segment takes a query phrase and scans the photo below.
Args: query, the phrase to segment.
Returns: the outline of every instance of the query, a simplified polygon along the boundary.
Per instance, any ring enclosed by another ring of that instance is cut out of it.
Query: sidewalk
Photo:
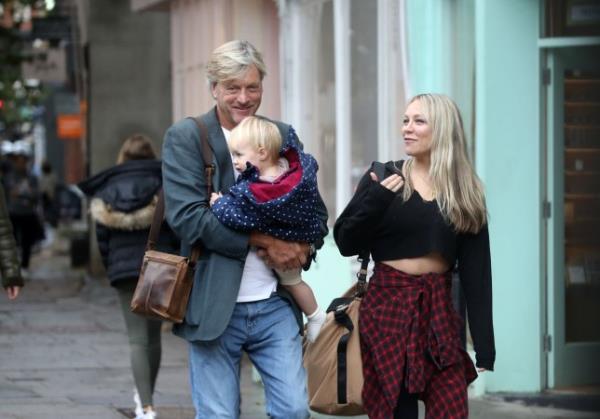
[[[70,269],[67,242],[58,240],[51,248],[45,249],[34,257],[30,277],[17,301],[9,303],[4,295],[0,296],[0,419],[67,418],[122,419],[129,417],[122,413],[132,408],[133,383],[130,372],[128,346],[123,322],[115,294],[105,280],[85,278],[84,271]],[[164,341],[163,362],[159,377],[156,405],[165,407],[163,418],[192,418],[192,412],[188,389],[185,344],[167,332],[163,336]]]
[[[4,293],[0,297],[0,419],[123,419],[132,416],[132,399],[133,383],[130,371],[127,340],[115,293],[104,279],[86,278],[84,271],[70,269],[67,242],[60,240],[34,257],[30,277],[17,302],[8,302]],[[193,410],[189,394],[186,344],[167,331],[163,335],[163,359],[157,385],[155,403],[161,419],[193,419]],[[471,400],[471,417],[491,419],[526,418],[598,418],[596,414],[526,406],[489,397]],[[245,362],[242,373],[242,419],[266,418],[262,387],[252,382],[250,366]],[[323,415],[314,415],[315,419],[330,418]]]

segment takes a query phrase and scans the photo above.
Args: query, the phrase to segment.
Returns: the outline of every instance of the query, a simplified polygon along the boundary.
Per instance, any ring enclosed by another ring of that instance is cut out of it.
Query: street
[[[100,419],[121,419],[133,416],[133,383],[130,371],[127,341],[115,294],[104,279],[87,278],[84,270],[71,269],[67,241],[59,239],[34,256],[29,279],[18,300],[9,303],[4,294],[0,297],[0,419],[69,419],[73,418]],[[163,358],[158,380],[155,402],[160,418],[173,419],[192,419],[193,415],[188,382],[186,344],[167,330],[163,334]],[[590,418],[599,417],[592,413],[573,412],[508,403],[492,397],[471,400],[471,417],[491,419],[526,418]],[[265,418],[262,386],[252,382],[250,365],[246,361],[242,373],[242,419]],[[324,415],[313,415],[314,418],[326,419]]]

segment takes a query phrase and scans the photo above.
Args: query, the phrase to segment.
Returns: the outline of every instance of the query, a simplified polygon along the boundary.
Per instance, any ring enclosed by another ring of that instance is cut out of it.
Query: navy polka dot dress
[[[273,182],[261,180],[256,167],[250,166],[240,175],[237,183],[213,205],[212,210],[214,214],[221,223],[236,230],[247,231],[256,230],[283,240],[307,242],[311,243],[321,238],[320,220],[316,211],[318,200],[317,177],[318,164],[312,155],[303,152],[299,147],[297,137],[294,131],[291,127],[280,155],[288,160],[290,168]]]

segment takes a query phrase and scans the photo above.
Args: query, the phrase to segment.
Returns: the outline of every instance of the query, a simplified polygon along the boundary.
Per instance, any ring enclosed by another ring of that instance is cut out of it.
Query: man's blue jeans
[[[208,342],[190,342],[190,372],[193,402],[196,410],[196,419],[231,418],[238,418],[240,413],[240,363],[242,351],[246,352],[261,376],[265,389],[267,414],[272,418],[289,419],[305,419],[309,417],[306,387],[306,377],[302,362],[302,354],[301,341],[296,320],[289,304],[279,296],[274,295],[268,299],[249,303],[237,303],[229,324],[224,333],[218,339]]]

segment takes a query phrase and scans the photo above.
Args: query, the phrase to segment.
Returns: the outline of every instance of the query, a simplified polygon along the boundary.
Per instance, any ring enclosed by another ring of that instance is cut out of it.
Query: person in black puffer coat
[[[10,169],[4,176],[2,180],[4,186],[8,212],[17,244],[20,249],[22,275],[27,276],[33,247],[36,243],[46,238],[40,216],[40,196],[37,177],[32,174],[30,168],[30,155],[23,149],[12,152],[8,156],[10,163]]]
[[[127,329],[131,351],[131,361],[136,388],[134,395],[136,406],[136,418],[151,419],[156,417],[152,397],[160,364],[161,352],[161,320],[148,319],[131,312],[130,304],[138,279],[150,227],[158,198],[158,193],[162,185],[161,163],[157,158],[149,138],[140,134],[135,134],[125,140],[118,156],[117,165],[101,172],[79,184],[79,188],[87,195],[92,197],[90,205],[91,216],[95,222],[98,245],[111,285],[118,291],[121,306]],[[157,249],[178,254],[179,241],[164,222]]]

